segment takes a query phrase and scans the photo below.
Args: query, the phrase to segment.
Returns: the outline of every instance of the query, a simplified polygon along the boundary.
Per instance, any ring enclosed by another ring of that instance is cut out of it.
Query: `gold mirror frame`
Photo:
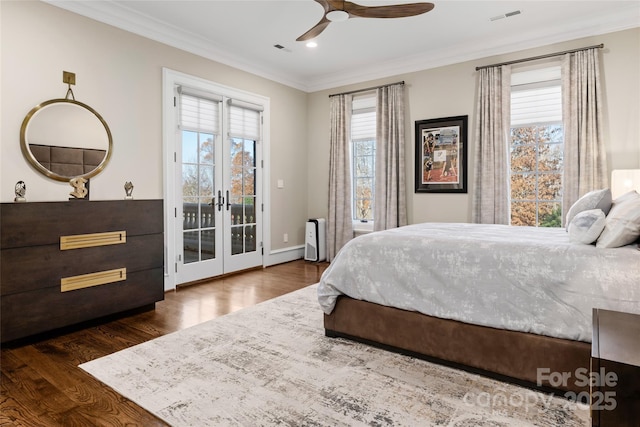
[[[104,169],[111,157],[113,140],[111,132],[106,122],[99,113],[89,106],[74,99],[59,98],[45,101],[33,108],[26,116],[22,123],[20,131],[20,141],[22,153],[30,164],[39,172],[52,179],[64,182],[68,182],[73,178],[83,178],[88,179],[98,174]],[[91,113],[98,119],[105,129],[108,140],[108,146],[103,160],[91,171],[84,174],[72,176],[63,176],[51,171],[39,163],[29,147],[27,139],[27,130],[30,122],[36,113],[46,107],[58,103],[73,104],[85,109]]]

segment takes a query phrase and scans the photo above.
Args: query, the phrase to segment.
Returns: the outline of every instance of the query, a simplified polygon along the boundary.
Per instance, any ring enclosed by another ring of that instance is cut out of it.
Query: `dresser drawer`
[[[3,203],[0,215],[0,248],[5,249],[19,247],[59,244],[61,236],[118,231],[126,230],[127,236],[163,233],[163,200],[131,200],[129,201],[77,201],[63,202]]]
[[[126,242],[122,244],[75,249],[62,251],[59,244],[42,246],[3,249],[0,253],[0,264],[2,268],[0,272],[0,278],[2,285],[0,289],[2,296],[46,288],[53,288],[60,289],[60,280],[64,278],[90,273],[121,268],[126,268],[128,275],[137,271],[163,267],[163,234],[153,234],[152,235],[128,236]]]
[[[4,296],[1,300],[1,341],[5,342],[20,338],[116,313],[152,304],[164,299],[163,282],[164,273],[162,267],[128,274],[125,281],[118,282],[62,293],[59,288],[51,287]]]

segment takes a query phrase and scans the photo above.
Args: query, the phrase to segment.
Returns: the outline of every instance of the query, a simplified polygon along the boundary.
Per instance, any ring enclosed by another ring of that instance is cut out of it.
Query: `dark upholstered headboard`
[[[37,161],[44,167],[52,172],[65,177],[74,177],[85,174],[94,170],[104,159],[106,155],[106,150],[63,147],[33,144],[29,144],[29,148]]]

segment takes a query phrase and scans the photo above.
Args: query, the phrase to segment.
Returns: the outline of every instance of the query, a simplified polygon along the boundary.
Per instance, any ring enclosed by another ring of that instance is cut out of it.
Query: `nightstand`
[[[640,315],[599,309],[593,309],[593,328],[591,369],[593,382],[591,386],[591,408],[592,426],[606,427],[613,426],[618,427],[629,426],[640,427]]]

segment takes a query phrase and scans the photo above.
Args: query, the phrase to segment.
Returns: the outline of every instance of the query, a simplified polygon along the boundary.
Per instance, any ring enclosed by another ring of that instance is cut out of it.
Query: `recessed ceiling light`
[[[310,41],[306,43],[306,46],[309,48],[313,48],[317,47],[317,43],[314,41]]]

